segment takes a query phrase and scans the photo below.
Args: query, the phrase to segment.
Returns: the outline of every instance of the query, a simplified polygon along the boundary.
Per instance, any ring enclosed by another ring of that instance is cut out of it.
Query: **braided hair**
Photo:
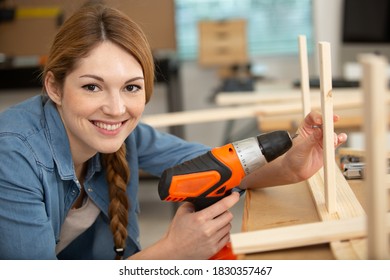
[[[126,147],[124,143],[117,152],[110,154],[102,154],[102,162],[106,169],[106,176],[109,187],[110,205],[109,205],[110,227],[113,234],[114,244],[114,249],[116,253],[116,259],[120,259],[123,255],[126,244],[127,233],[128,213],[129,204],[126,192],[126,188],[129,180],[130,174],[126,157]]]

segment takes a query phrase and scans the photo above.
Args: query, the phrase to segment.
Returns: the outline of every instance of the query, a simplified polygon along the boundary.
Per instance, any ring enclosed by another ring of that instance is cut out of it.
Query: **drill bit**
[[[310,127],[314,129],[315,128],[322,128],[322,125],[313,125]],[[297,133],[290,138],[292,139],[296,138],[299,134]]]

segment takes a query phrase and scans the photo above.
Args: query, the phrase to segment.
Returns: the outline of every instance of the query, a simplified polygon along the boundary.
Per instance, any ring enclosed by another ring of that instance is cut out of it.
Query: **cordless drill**
[[[292,139],[290,135],[287,131],[274,131],[228,144],[221,147],[217,147],[202,155],[165,170],[162,175],[158,187],[159,195],[162,200],[176,202],[188,201],[193,203],[196,211],[201,210],[215,203],[225,197],[231,194],[232,190],[238,187],[242,179],[257,169],[275,159],[290,149],[292,145]],[[229,244],[211,259],[235,259]]]

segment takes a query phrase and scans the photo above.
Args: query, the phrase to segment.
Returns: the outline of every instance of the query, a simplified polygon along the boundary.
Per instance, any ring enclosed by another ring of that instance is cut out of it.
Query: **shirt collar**
[[[44,112],[47,125],[47,136],[49,144],[53,154],[53,158],[57,166],[60,177],[64,180],[75,180],[76,178],[72,156],[70,150],[70,146],[66,131],[63,123],[59,113],[54,102],[50,99],[46,97],[46,101],[44,105]],[[89,161],[87,173],[87,178],[92,177],[94,173],[101,170],[101,167],[99,154],[97,154]]]

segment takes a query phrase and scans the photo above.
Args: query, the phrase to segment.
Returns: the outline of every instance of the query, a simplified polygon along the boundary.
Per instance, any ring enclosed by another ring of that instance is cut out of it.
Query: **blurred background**
[[[386,0],[113,0],[106,2],[126,13],[142,26],[149,39],[157,65],[157,77],[154,95],[145,112],[145,116],[149,115],[179,111],[219,108],[216,99],[220,93],[251,95],[260,87],[270,89],[269,94],[279,87],[290,90],[299,90],[300,68],[297,37],[304,34],[307,39],[308,62],[311,88],[319,88],[319,72],[317,44],[320,40],[330,42],[333,83],[333,88],[358,88],[361,72],[357,58],[359,54],[369,52],[390,56],[390,1]],[[84,2],[80,1],[35,0],[0,0],[0,111],[33,95],[40,94],[41,86],[38,76],[54,36],[62,22]],[[227,142],[263,132],[256,118],[239,118],[188,124],[178,124],[159,128],[191,141],[196,141],[212,146],[219,146]],[[149,245],[165,232],[174,209],[168,202],[159,202],[156,179],[146,176],[141,179],[140,205],[141,243]],[[233,209],[235,216],[233,232],[240,231],[243,200]],[[354,147],[362,147],[361,131],[355,129],[350,134],[348,145]]]

